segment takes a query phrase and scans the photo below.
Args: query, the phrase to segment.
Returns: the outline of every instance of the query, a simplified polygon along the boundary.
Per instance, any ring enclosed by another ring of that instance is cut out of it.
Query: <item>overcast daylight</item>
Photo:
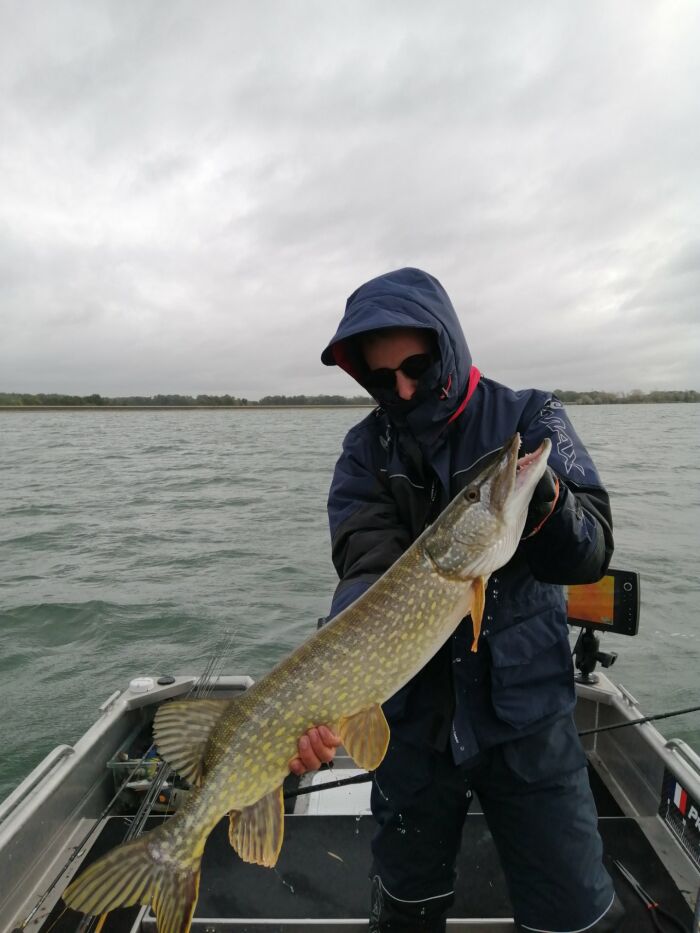
[[[270,393],[357,393],[346,373],[320,365],[320,352],[334,332],[348,296],[361,282],[398,266],[419,266],[440,279],[454,302],[479,370],[508,386],[620,391],[700,388],[700,104],[700,6],[693,0],[594,2],[327,2],[123,2],[29,2],[0,4],[0,391],[117,395],[226,393],[255,399]]]

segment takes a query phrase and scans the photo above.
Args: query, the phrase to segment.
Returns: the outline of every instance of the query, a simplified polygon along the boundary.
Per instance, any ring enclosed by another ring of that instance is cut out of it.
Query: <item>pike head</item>
[[[545,439],[536,451],[518,460],[520,436],[516,434],[509,442],[492,456],[484,467],[452,501],[433,524],[424,532],[422,544],[437,572],[446,576],[468,579],[487,576],[507,562],[516,550],[525,524],[529,503],[536,486],[545,471],[551,446],[550,439]]]

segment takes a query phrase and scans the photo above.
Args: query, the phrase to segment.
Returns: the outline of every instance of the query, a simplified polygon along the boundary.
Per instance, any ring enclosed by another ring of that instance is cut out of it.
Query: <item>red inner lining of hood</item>
[[[465,397],[458,408],[451,417],[448,422],[448,424],[455,420],[464,410],[472,395],[480,379],[481,375],[480,371],[475,366],[471,366],[467,391]]]
[[[362,384],[358,373],[353,366],[351,360],[351,356],[347,351],[344,340],[332,346],[332,351],[335,362],[354,379],[359,383]]]

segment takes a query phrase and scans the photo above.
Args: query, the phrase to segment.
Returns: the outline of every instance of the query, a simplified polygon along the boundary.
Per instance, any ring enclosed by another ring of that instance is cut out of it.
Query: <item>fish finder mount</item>
[[[575,682],[583,684],[596,684],[600,678],[593,672],[598,662],[606,669],[614,664],[618,656],[617,652],[600,652],[600,639],[595,633],[592,627],[587,627],[582,630],[575,647],[574,654],[575,665],[578,672],[575,676]]]

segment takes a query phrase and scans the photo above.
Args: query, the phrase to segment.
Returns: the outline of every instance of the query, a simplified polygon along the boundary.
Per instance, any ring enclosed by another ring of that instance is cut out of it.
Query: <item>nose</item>
[[[400,399],[409,401],[415,393],[417,385],[417,380],[407,377],[401,369],[395,372],[396,380],[396,392]]]

